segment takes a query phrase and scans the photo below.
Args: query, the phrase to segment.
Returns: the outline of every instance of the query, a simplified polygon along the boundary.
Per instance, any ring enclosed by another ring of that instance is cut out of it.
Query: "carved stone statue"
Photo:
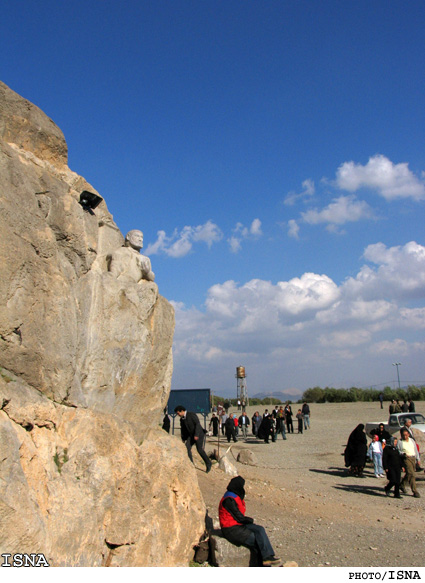
[[[151,263],[149,257],[140,254],[143,244],[143,233],[139,230],[132,230],[127,233],[125,240],[125,246],[118,249],[111,254],[107,256],[108,271],[119,280],[138,283],[142,280],[154,281],[155,276],[151,268]]]

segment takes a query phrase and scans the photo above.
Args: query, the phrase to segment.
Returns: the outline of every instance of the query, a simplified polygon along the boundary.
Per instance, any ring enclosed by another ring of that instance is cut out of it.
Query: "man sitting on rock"
[[[245,494],[244,486],[245,481],[241,476],[237,476],[230,481],[227,487],[227,490],[220,502],[219,507],[219,517],[221,530],[224,538],[236,546],[243,546],[256,551],[260,558],[263,566],[270,566],[280,564],[280,559],[275,556],[273,549],[263,526],[253,524],[254,519],[244,515],[246,509],[244,500]]]

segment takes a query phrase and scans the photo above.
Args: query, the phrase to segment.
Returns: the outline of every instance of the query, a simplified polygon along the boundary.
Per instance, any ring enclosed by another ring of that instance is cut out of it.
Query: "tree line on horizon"
[[[354,402],[379,402],[382,394],[383,401],[388,401],[397,400],[402,401],[410,399],[414,401],[420,401],[425,400],[425,386],[410,385],[405,389],[394,389],[389,386],[385,387],[381,390],[370,388],[364,388],[352,387],[347,389],[341,388],[338,389],[329,387],[322,388],[317,386],[306,390],[303,394],[301,398],[296,401],[288,401],[294,403],[331,403]],[[262,399],[258,398],[249,398],[249,406],[266,405],[277,405],[282,404],[281,400],[275,397],[266,397]],[[223,404],[225,408],[237,406],[237,399],[230,399],[214,395],[212,398],[212,405]]]
[[[380,401],[382,395],[383,401],[388,401],[397,400],[402,401],[410,399],[417,401],[425,400],[425,386],[420,386],[410,385],[405,389],[394,389],[389,386],[385,387],[381,390],[370,388],[362,388],[352,387],[348,389],[339,389],[327,387],[326,388],[316,387],[307,389],[303,394],[302,398],[297,402],[327,403],[338,402],[371,402]]]

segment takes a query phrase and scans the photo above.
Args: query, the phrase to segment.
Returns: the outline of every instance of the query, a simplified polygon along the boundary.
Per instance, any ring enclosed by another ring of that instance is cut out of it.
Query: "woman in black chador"
[[[403,463],[397,447],[398,437],[392,437],[389,444],[388,442],[386,445],[383,452],[383,467],[386,473],[386,476],[389,481],[384,489],[387,496],[389,496],[392,488],[394,485],[394,498],[401,498],[400,494],[401,472]]]
[[[259,427],[257,437],[260,439],[264,439],[264,442],[268,444],[270,436],[274,442],[274,435],[273,420],[271,416],[264,416]]]
[[[219,418],[215,415],[217,414],[213,413],[209,425],[209,430],[211,430],[211,425],[213,428],[213,436],[218,436],[219,430]]]
[[[345,466],[349,468],[349,473],[361,477],[363,474],[363,470],[366,462],[367,446],[367,440],[363,424],[359,424],[352,432],[349,437],[344,454]]]

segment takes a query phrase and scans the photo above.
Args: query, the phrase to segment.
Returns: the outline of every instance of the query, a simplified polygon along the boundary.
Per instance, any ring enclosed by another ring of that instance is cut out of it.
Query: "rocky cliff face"
[[[173,310],[153,282],[123,283],[107,271],[106,256],[123,245],[123,237],[103,201],[92,213],[78,203],[82,190],[97,191],[67,166],[67,147],[62,132],[44,113],[0,82],[0,367],[0,553],[43,553],[52,566],[177,566],[186,564],[203,529],[205,509],[194,469],[181,442],[158,428],[169,393],[172,369]]]

